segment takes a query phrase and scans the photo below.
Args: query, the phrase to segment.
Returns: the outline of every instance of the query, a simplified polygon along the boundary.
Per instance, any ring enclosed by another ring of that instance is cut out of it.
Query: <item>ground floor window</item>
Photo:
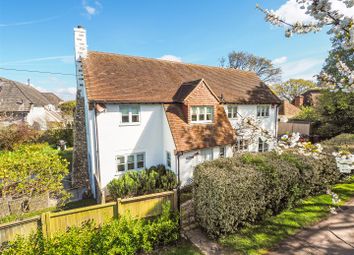
[[[171,168],[171,153],[170,152],[166,152],[166,166],[169,168]]]
[[[116,160],[117,170],[119,172],[123,172],[127,170],[132,170],[136,169],[136,170],[145,168],[145,153],[133,153],[135,154],[121,155],[116,156]]]
[[[201,160],[202,162],[210,160],[214,159],[213,158],[213,150],[211,149],[203,149],[202,151],[201,149],[200,157],[201,155]]]
[[[220,158],[224,158],[225,156],[225,147],[220,147],[219,150],[219,156]]]
[[[258,152],[265,152],[269,150],[269,147],[268,143],[260,138],[259,139],[258,148]]]
[[[244,139],[238,139],[237,142],[236,147],[236,151],[242,152],[244,151],[248,151],[249,141]]]

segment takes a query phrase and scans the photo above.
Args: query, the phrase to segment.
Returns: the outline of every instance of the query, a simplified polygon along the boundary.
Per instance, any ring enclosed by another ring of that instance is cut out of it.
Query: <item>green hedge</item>
[[[354,153],[354,134],[341,134],[339,135],[334,137],[321,143],[326,151],[330,152],[342,150],[347,150],[351,152],[352,153]]]
[[[284,209],[293,206],[299,199],[309,195],[325,191],[328,186],[338,181],[339,175],[334,158],[328,157],[318,160],[308,157],[288,153],[284,153],[280,156],[272,152],[267,153],[255,154],[250,153],[231,158],[227,158],[206,162],[197,166],[194,175],[194,196],[197,221],[211,236],[216,237],[225,234],[234,232],[243,225],[263,220],[267,217],[278,213]]]
[[[119,198],[124,198],[131,197],[160,192],[167,191],[174,189],[177,185],[177,179],[175,174],[170,170],[166,169],[164,165],[157,165],[159,166],[154,166],[148,169],[137,171],[129,171],[122,175],[120,178],[114,179],[107,185],[107,187],[111,196],[116,199]]]
[[[167,244],[176,241],[179,237],[179,233],[178,216],[170,211],[170,204],[163,205],[163,212],[161,216],[154,220],[135,220],[129,217],[124,217],[105,224],[99,228],[95,228],[93,224],[89,222],[80,227],[72,227],[65,233],[57,235],[49,239],[43,238],[40,233],[35,234],[27,238],[18,238],[4,247],[0,253],[3,255],[35,255],[39,254],[48,255],[90,255],[123,254],[125,255],[136,254],[140,252],[150,252],[158,246]]]

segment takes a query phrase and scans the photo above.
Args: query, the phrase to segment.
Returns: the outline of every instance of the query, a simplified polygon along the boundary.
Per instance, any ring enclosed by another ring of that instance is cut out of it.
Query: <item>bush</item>
[[[177,186],[177,182],[176,175],[172,171],[167,169],[162,165],[158,165],[145,170],[137,171],[131,171],[127,172],[122,176],[120,178],[114,179],[107,185],[109,192],[113,197],[114,199],[131,197],[158,192],[168,191],[173,189]]]
[[[322,143],[322,144],[326,150],[330,152],[342,150],[347,150],[351,152],[352,153],[354,153],[354,134],[341,134],[337,136],[323,142]]]
[[[259,154],[246,154],[235,157],[215,160],[198,165],[194,173],[194,198],[197,221],[206,230],[208,234],[214,237],[233,232],[244,225],[263,220],[267,217],[278,213],[284,209],[292,206],[301,198],[314,194],[325,191],[328,186],[334,183],[339,179],[339,175],[334,158],[330,157],[319,160],[289,153],[284,153],[280,156],[272,152]]]
[[[1,128],[0,131],[0,151],[3,150],[13,150],[16,145],[21,144],[26,144],[35,143],[40,136],[41,132],[33,129],[28,126],[23,124],[24,125],[13,125],[5,128]]]
[[[73,129],[69,128],[58,128],[54,129],[49,129],[45,131],[44,132],[37,141],[42,143],[44,142],[48,143],[53,146],[55,146],[58,144],[59,140],[63,140],[67,142],[66,146],[71,147],[73,146]]]
[[[37,194],[40,194],[48,192],[57,195],[64,195],[68,194],[64,190],[62,182],[63,178],[69,173],[67,168],[68,162],[59,155],[58,151],[52,148],[47,144],[29,144],[16,147],[14,151],[6,151],[0,152],[0,195],[4,197],[17,197],[26,196],[30,198]]]
[[[176,241],[179,237],[179,229],[178,218],[176,214],[170,211],[171,207],[169,203],[163,205],[163,212],[157,219],[148,221],[141,219],[133,219],[130,217],[123,217],[105,224],[101,227],[95,228],[93,224],[87,223],[80,227],[72,227],[66,232],[47,239],[43,237],[38,233],[27,238],[18,237],[15,241],[11,242],[0,251],[1,254],[8,255],[12,254],[27,255],[43,254],[48,255],[74,255],[93,254],[97,255],[118,254],[132,255],[141,252],[150,252],[158,246],[170,243]]]

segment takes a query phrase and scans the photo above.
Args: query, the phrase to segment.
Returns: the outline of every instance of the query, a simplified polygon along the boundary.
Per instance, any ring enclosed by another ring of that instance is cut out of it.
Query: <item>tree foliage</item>
[[[23,124],[19,125],[14,125],[0,129],[0,151],[3,150],[12,150],[15,146],[17,144],[27,144],[36,142],[39,137],[40,137],[41,133],[38,131],[31,128],[27,125]]]
[[[300,79],[291,79],[287,81],[282,83],[275,84],[271,86],[272,90],[281,98],[285,99],[291,102],[292,101],[294,100],[296,96],[299,96],[308,90],[314,88],[316,88],[316,84],[313,82],[308,80]]]
[[[255,72],[261,79],[262,81],[266,82],[275,82],[280,80],[281,73],[281,69],[274,66],[272,61],[265,58],[256,56],[252,54],[244,52],[236,52],[234,51],[228,54],[228,63],[226,63],[226,67]],[[225,57],[220,60],[222,66],[225,66]]]
[[[320,115],[316,109],[317,108],[315,108],[311,106],[304,106],[303,108],[302,106],[300,113],[292,119],[300,120],[304,120],[314,122],[316,122],[320,120]]]
[[[68,174],[67,161],[58,155],[58,151],[45,144],[30,144],[17,146],[14,151],[6,151],[0,152],[0,195],[3,197],[17,197],[26,196],[30,198],[37,194],[41,194],[47,192],[57,195],[66,195],[66,194],[63,188],[62,179]]]
[[[64,102],[59,105],[59,109],[60,109],[64,116],[73,116],[74,114],[74,113],[76,106],[76,101],[74,100],[70,101],[68,101]]]

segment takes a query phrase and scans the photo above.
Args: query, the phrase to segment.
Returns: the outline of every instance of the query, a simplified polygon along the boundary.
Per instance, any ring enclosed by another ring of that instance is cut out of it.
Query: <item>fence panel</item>
[[[120,216],[128,214],[135,218],[144,218],[156,216],[161,214],[162,210],[162,206],[164,202],[170,201],[173,210],[177,210],[177,193],[175,189],[174,191],[170,191],[166,192],[152,194],[136,197],[124,199],[118,199],[118,213]]]
[[[304,135],[310,135],[310,123],[305,123],[287,122],[278,122],[278,135],[281,135],[287,133],[293,133],[293,132],[297,133],[297,132]]]
[[[32,233],[35,233],[40,226],[40,218],[39,216],[31,218],[22,220],[9,223],[1,224],[0,227],[0,245],[5,242],[9,241],[14,240],[17,235],[26,236],[27,236]]]

